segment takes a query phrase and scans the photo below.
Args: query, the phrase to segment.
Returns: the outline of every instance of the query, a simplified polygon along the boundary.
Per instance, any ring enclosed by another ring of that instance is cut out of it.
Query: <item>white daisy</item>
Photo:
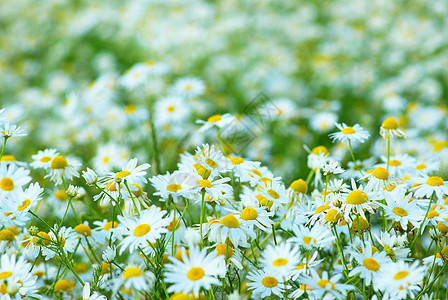
[[[55,149],[47,149],[43,150],[39,150],[38,153],[32,156],[33,162],[29,165],[32,167],[36,169],[42,169],[49,170],[51,166],[51,162],[55,157],[59,155],[59,152]]]
[[[228,113],[221,115],[215,115],[211,116],[206,120],[208,121],[198,120],[195,122],[198,124],[203,124],[201,128],[200,127],[199,132],[204,132],[216,126],[220,131],[222,133],[227,130],[234,125],[234,123],[237,119],[235,116]]]
[[[287,281],[291,277],[291,273],[295,267],[300,263],[301,257],[298,247],[286,242],[275,246],[273,245],[268,245],[263,251],[261,255],[260,262],[262,264],[268,269],[271,269],[283,279],[282,281]]]
[[[410,189],[413,190],[415,197],[420,198],[424,197],[429,198],[434,194],[438,199],[442,199],[444,195],[448,195],[448,181],[444,181],[441,177],[437,176],[428,176],[422,174],[422,177],[415,177],[410,180],[414,185],[414,187]]]
[[[395,221],[400,223],[401,227],[406,231],[409,222],[415,227],[418,228],[421,220],[425,213],[417,204],[417,201],[411,201],[412,193],[405,195],[407,191],[403,188],[397,188],[392,191],[393,192],[383,191],[384,198],[385,196],[386,205],[379,203],[379,205],[383,207],[387,216]]]
[[[345,123],[340,124],[336,123],[337,128],[341,130],[340,132],[333,133],[328,136],[334,140],[332,141],[334,141],[338,140],[342,142],[351,141],[358,141],[362,143],[369,138],[370,134],[365,130],[358,124],[356,124],[352,127],[347,126]]]
[[[252,290],[252,294],[257,295],[263,298],[269,296],[276,295],[282,297],[286,287],[281,276],[274,270],[270,269],[264,269],[260,270],[256,270],[252,271],[246,276],[249,281],[246,284],[249,290]]]
[[[342,190],[342,195],[344,199],[341,209],[344,211],[344,219],[349,220],[350,213],[358,214],[365,219],[365,215],[364,210],[368,211],[373,214],[375,209],[378,207],[377,203],[373,200],[378,200],[379,196],[375,193],[367,191],[365,191],[361,184],[357,187],[354,179],[351,180],[351,189],[346,189]]]
[[[300,281],[304,283],[309,289],[309,293],[318,299],[345,299],[348,291],[355,289],[352,285],[337,283],[343,277],[342,273],[335,274],[331,276],[325,270],[320,277],[314,269],[310,269],[311,276],[305,275],[301,276]]]
[[[310,228],[303,225],[299,225],[292,228],[295,235],[296,236],[290,239],[295,242],[300,246],[301,246],[308,250],[316,249],[327,248],[331,246],[332,242],[335,238],[329,229],[326,227],[318,223]]]

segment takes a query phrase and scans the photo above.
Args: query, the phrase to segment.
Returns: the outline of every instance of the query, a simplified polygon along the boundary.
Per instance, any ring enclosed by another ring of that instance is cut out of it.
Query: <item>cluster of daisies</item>
[[[448,217],[448,182],[439,177],[440,165],[434,157],[422,161],[405,154],[390,155],[397,137],[407,137],[394,118],[386,118],[378,131],[384,139],[385,155],[356,161],[354,149],[371,135],[359,125],[336,124],[339,131],[329,135],[333,141],[348,144],[352,161],[343,166],[325,146],[310,148],[307,163],[310,171],[308,177],[295,180],[287,187],[280,176],[276,176],[265,166],[209,144],[198,146],[194,152],[181,154],[176,170],[162,174],[153,173],[154,167],[135,158],[124,162],[120,168],[112,171],[83,168],[77,160],[54,149],[44,149],[32,156],[30,163],[16,161],[13,155],[4,153],[8,139],[14,137],[14,133],[7,135],[3,132],[3,147],[0,165],[0,294],[3,299],[41,298],[46,299],[97,299],[258,299],[268,297],[274,299],[369,299],[443,298],[448,291],[446,284]],[[204,121],[198,120],[201,132],[216,131],[219,138],[236,120],[235,115],[213,115]]]

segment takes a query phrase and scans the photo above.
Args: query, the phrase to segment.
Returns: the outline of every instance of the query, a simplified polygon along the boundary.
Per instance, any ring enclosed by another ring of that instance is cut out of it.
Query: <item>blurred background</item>
[[[369,142],[356,147],[357,158],[379,157],[385,154],[385,144],[379,135],[379,128],[385,117],[395,117],[411,139],[392,142],[392,153],[408,153],[423,159],[436,155],[447,161],[448,57],[448,2],[444,0],[389,1],[385,0],[297,1],[186,1],[112,0],[108,1],[76,0],[2,0],[0,6],[0,105],[11,122],[22,126],[28,133],[28,137],[10,141],[7,151],[21,161],[31,161],[31,155],[44,148],[57,148],[63,155],[74,156],[87,165],[98,169],[112,170],[121,166],[123,160],[139,156],[141,162],[155,160],[151,128],[153,124],[159,150],[161,172],[175,169],[179,152],[190,151],[205,142],[219,144],[215,129],[200,133],[196,120],[207,120],[211,115],[229,113],[235,115],[252,138],[246,147],[228,147],[237,155],[261,161],[288,182],[307,175],[305,144],[311,149],[319,145],[327,145],[332,156],[349,159],[346,145],[331,143],[328,134],[337,130],[333,122],[358,123],[372,133]],[[251,127],[246,107],[258,101],[261,94],[272,109],[261,126]]]

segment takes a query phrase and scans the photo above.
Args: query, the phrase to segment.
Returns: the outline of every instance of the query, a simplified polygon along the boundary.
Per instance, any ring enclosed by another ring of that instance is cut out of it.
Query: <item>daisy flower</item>
[[[182,261],[174,257],[170,257],[171,263],[166,265],[165,281],[173,284],[167,288],[169,292],[192,294],[198,297],[201,289],[209,290],[213,286],[220,286],[221,282],[219,278],[225,276],[226,271],[224,257],[223,255],[216,256],[214,252],[207,254],[207,250],[205,249],[200,250],[199,247],[194,246],[189,249],[189,255],[182,251]]]
[[[98,226],[92,230],[92,235],[95,240],[100,244],[102,244],[109,240],[111,237],[113,242],[117,239],[117,235],[115,234],[115,230],[118,226],[118,222],[116,221],[112,222],[105,219],[106,220],[100,221],[94,221],[93,224]]]
[[[323,166],[322,170],[324,175],[333,174],[339,174],[344,172],[344,171],[339,164],[339,162],[335,160],[331,159],[328,159]]]
[[[55,157],[59,156],[59,152],[55,149],[46,149],[44,150],[39,150],[37,154],[33,155],[32,156],[33,162],[29,165],[32,167],[36,169],[42,169],[49,170],[51,166],[51,162]]]
[[[274,213],[266,211],[266,208],[262,207],[251,206],[247,206],[239,212],[234,210],[231,212],[236,214],[239,213],[240,217],[242,223],[248,227],[252,228],[254,226],[258,227],[261,230],[266,230],[271,227],[274,222],[271,218],[273,217]]]
[[[368,180],[367,184],[364,189],[366,191],[373,191],[377,192],[383,190],[384,188],[388,188],[395,184],[395,181],[390,175],[386,168],[381,167],[377,167],[372,171],[367,171],[365,176],[361,177],[361,181],[362,179],[366,179]]]
[[[297,280],[301,274],[309,274],[310,270],[310,269],[314,269],[324,260],[322,259],[316,260],[318,253],[318,251],[314,251],[313,255],[308,255],[300,260],[298,265],[294,268],[291,274],[292,280]]]
[[[197,185],[200,189],[205,191],[206,199],[208,203],[214,202],[218,204],[220,200],[231,199],[229,198],[233,197],[232,190],[233,192],[232,186],[226,183],[230,181],[230,178],[224,177],[226,178],[215,179],[217,178],[209,179],[201,179],[197,181]],[[196,193],[196,197],[195,198],[197,202],[201,201],[202,197],[200,193]]]
[[[252,228],[249,228],[242,224],[240,220],[238,215],[228,214],[220,219],[214,218],[209,218],[207,223],[202,225],[206,228],[208,239],[211,241],[219,243],[226,243],[227,239],[230,239],[230,242],[236,247],[240,246],[245,247],[249,247],[250,245],[248,242],[249,238],[255,238],[255,233]]]
[[[228,158],[224,156],[220,150],[216,149],[214,145],[211,146],[207,144],[202,145],[202,150],[199,146],[197,149],[194,157],[198,164],[210,172],[210,176],[214,177],[218,176],[223,173],[230,171],[232,167],[232,163]],[[206,173],[200,174],[203,178]]]
[[[284,280],[282,281],[287,281],[291,275],[292,270],[300,263],[301,257],[298,247],[286,242],[275,246],[273,245],[268,245],[263,251],[260,259],[260,263],[264,265],[268,269],[274,270],[276,274]]]
[[[400,129],[399,128],[399,124],[394,118],[390,117],[384,120],[380,128],[380,134],[383,138],[388,139],[395,137],[393,136],[404,137],[404,132]]]
[[[257,295],[263,298],[269,296],[276,295],[282,297],[286,287],[281,276],[274,270],[270,269],[263,269],[261,270],[256,270],[252,271],[246,276],[249,281],[245,284],[248,286],[248,290],[252,290],[252,294]]]
[[[31,268],[31,264],[26,262],[22,256],[16,260],[16,255],[13,253],[10,257],[8,254],[2,254],[0,261],[0,286],[1,294],[5,295],[6,299],[19,299],[27,296],[29,297],[42,298],[37,292],[38,292],[37,276],[33,276],[29,271]],[[21,297],[17,298],[18,294]]]
[[[437,159],[418,159],[420,160],[416,161],[415,168],[415,170],[426,175],[436,171],[439,171],[440,167],[440,161]]]
[[[325,270],[320,277],[314,269],[310,269],[311,276],[303,275],[299,280],[304,283],[310,289],[309,293],[318,299],[345,299],[348,291],[355,289],[352,285],[337,283],[343,277],[342,273],[336,274],[330,276]]]
[[[382,167],[388,170],[391,175],[395,177],[402,177],[409,174],[415,173],[415,159],[407,154],[400,154],[398,155],[390,156],[389,161],[389,168],[387,162],[387,156],[381,156],[382,164],[377,165],[378,167]]]
[[[421,173],[421,177],[415,177],[410,180],[414,183],[414,187],[411,188],[414,192],[415,197],[420,198],[424,197],[429,198],[434,194],[438,199],[442,199],[444,195],[448,195],[448,181],[444,181],[441,177],[437,176],[428,176]]]
[[[344,219],[349,220],[350,213],[358,214],[365,219],[365,215],[364,210],[374,213],[374,211],[378,206],[373,200],[377,200],[380,198],[376,193],[365,191],[361,185],[357,187],[354,179],[351,179],[351,185],[352,189],[346,189],[342,190],[342,195],[344,199],[341,209],[344,213]]]
[[[70,253],[74,252],[76,246],[78,242],[78,238],[77,234],[73,230],[73,228],[69,227],[67,228],[64,226],[58,229],[57,225],[55,225],[55,231],[59,234],[57,239],[52,230],[48,233],[52,241],[54,241],[56,244],[58,240],[60,245],[65,252]],[[45,247],[42,247],[41,251],[46,260],[48,260],[54,257],[56,253],[50,249]]]
[[[352,127],[348,126],[344,123],[341,124],[337,123],[335,124],[340,131],[340,132],[333,133],[328,136],[333,139],[333,142],[337,140],[343,142],[350,141],[358,141],[362,143],[369,138],[370,134],[365,130],[358,124],[356,124]]]
[[[265,166],[260,166],[257,168],[251,169],[247,175],[249,176],[250,186],[254,187],[265,181],[269,179],[272,181],[281,181],[281,177],[274,177],[274,174]]]
[[[251,179],[248,175],[251,170],[256,169],[260,167],[260,162],[258,162],[246,160],[240,157],[233,157],[229,156],[228,158],[231,160],[233,167],[233,172],[236,177],[242,182],[247,182]]]
[[[303,247],[308,250],[324,248],[328,248],[332,242],[335,238],[331,232],[328,228],[320,224],[316,224],[310,228],[303,225],[298,225],[293,227],[292,229],[295,235],[292,239],[292,241],[296,242],[298,245]]]
[[[236,117],[228,113],[227,113],[223,115],[215,115],[211,116],[206,120],[208,121],[198,120],[195,122],[198,124],[203,124],[201,128],[200,127],[199,132],[203,132],[208,130],[216,126],[221,132],[227,129],[228,127],[233,125],[233,124],[237,119]]]
[[[288,203],[288,199],[286,194],[285,187],[283,183],[266,178],[265,180],[262,180],[256,188],[256,193],[261,196],[259,200],[260,204],[267,206],[273,211],[277,210],[278,208],[287,203]]]
[[[205,91],[205,85],[203,81],[199,79],[191,77],[185,77],[187,78],[182,78],[177,80],[174,85],[173,89],[176,94],[182,95],[188,97],[196,97],[202,95]]]
[[[118,234],[124,237],[120,244],[121,248],[119,253],[120,255],[128,248],[131,253],[140,246],[144,247],[149,243],[155,243],[156,239],[160,238],[161,234],[168,232],[166,228],[171,221],[163,216],[167,213],[156,206],[151,206],[150,209],[142,210],[140,216],[128,218],[122,216],[118,216],[119,224],[115,231]]]
[[[25,190],[17,189],[8,194],[8,200],[3,203],[2,211],[3,210],[11,215],[9,217],[14,221],[15,219],[20,218],[19,215],[28,213],[30,209],[34,208],[42,198],[41,195],[44,190],[40,187],[38,183],[33,183]]]
[[[385,198],[386,205],[379,203],[379,205],[383,207],[387,216],[395,221],[400,223],[401,227],[406,231],[409,222],[415,227],[418,228],[423,215],[424,215],[424,211],[417,205],[417,201],[410,201],[413,193],[411,193],[406,196],[406,190],[403,188],[395,188],[392,192],[382,191]]]
[[[100,295],[97,292],[93,292],[93,294],[91,294],[90,287],[90,283],[88,282],[86,282],[83,289],[82,295],[82,299],[85,300],[107,300],[106,296]]]
[[[123,272],[120,277],[114,279],[114,289],[117,290],[120,288],[135,290],[139,291],[148,290],[152,288],[155,279],[154,274],[150,271],[145,271],[143,265],[130,264],[125,267]]]
[[[419,266],[419,262],[418,260],[411,264],[412,265],[400,260],[395,263],[390,263],[386,265],[378,278],[377,283],[378,289],[384,292],[384,297],[392,299],[404,299],[408,298],[414,299],[421,287],[422,281],[426,273],[425,267]]]
[[[30,171],[20,167],[19,168],[12,164],[8,165],[4,162],[0,162],[0,195],[4,195],[4,194],[15,190],[22,187],[31,181],[31,177],[27,175],[29,175]]]
[[[52,159],[50,166],[51,173],[45,176],[46,179],[48,177],[58,185],[63,183],[63,178],[70,180],[74,177],[79,177],[78,168],[81,164],[75,160],[68,158],[63,157],[65,156],[58,155]]]
[[[160,196],[162,200],[167,201],[171,195],[174,202],[177,203],[179,198],[182,197],[189,198],[197,189],[197,183],[201,178],[196,173],[176,171],[171,174],[168,172],[164,175],[158,175],[151,178],[149,180],[155,189],[158,190],[153,194],[156,196]]]
[[[367,241],[363,247],[362,245],[360,251],[351,251],[349,252],[352,256],[357,262],[358,266],[351,270],[349,274],[350,278],[351,277],[359,273],[361,278],[365,279],[366,285],[370,285],[371,281],[376,282],[384,267],[388,263],[392,261],[387,256],[386,252],[379,252],[373,248],[371,244]]]
[[[176,123],[177,122],[181,122],[188,118],[191,112],[190,106],[188,105],[183,97],[175,96],[176,95],[172,95],[161,98],[155,104],[155,108],[154,110],[157,117],[155,120],[158,124],[162,126],[166,124]]]
[[[109,182],[114,181],[118,182],[124,180],[130,185],[134,183],[147,182],[146,178],[144,176],[146,175],[146,171],[151,165],[147,163],[138,166],[137,163],[138,162],[137,158],[133,158],[127,163],[122,165],[122,170],[118,172],[114,173],[115,172],[110,172],[101,180]]]
[[[1,137],[2,135],[4,139],[8,139],[12,137],[20,137],[28,135],[22,130],[21,126],[13,125],[15,124],[6,123],[2,125],[0,123],[0,131]]]

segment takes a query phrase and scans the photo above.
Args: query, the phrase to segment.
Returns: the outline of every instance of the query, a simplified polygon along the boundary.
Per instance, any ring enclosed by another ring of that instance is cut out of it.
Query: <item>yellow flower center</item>
[[[19,206],[18,209],[20,211],[22,211],[26,209],[31,203],[32,202],[28,199],[25,200],[21,203],[23,204]]]
[[[428,178],[426,182],[427,185],[434,186],[439,186],[443,185],[443,179],[441,177],[435,176],[432,176],[428,177]]]
[[[189,280],[194,281],[200,280],[204,275],[205,274],[204,270],[200,267],[193,267],[188,271],[187,276]]]
[[[258,217],[258,213],[257,212],[254,208],[250,207],[247,207],[243,209],[240,214],[241,219],[245,220],[246,221],[250,220],[254,220]]]
[[[395,279],[393,280],[400,280],[406,278],[409,274],[409,272],[407,271],[400,271],[396,273],[393,278]]]
[[[399,207],[395,207],[394,209],[393,207],[393,212],[397,215],[401,217],[404,217],[408,215],[407,211],[404,209]]]
[[[427,167],[426,166],[425,164],[420,164],[416,166],[416,169],[419,170],[423,170]]]
[[[447,226],[441,222],[439,221],[436,227],[441,233],[448,233],[448,226]],[[446,221],[448,220],[447,218],[446,218],[443,219]]]
[[[377,167],[374,171],[373,169],[372,175],[378,179],[383,180],[387,180],[389,177],[389,173],[386,169],[381,167]]]
[[[358,226],[361,231],[365,231],[369,229],[370,227],[370,226],[369,222],[365,219],[361,217],[359,217],[359,223],[358,220],[358,216],[355,220],[354,218],[351,228],[352,230],[357,232],[358,230]]]
[[[328,155],[328,149],[324,146],[318,146],[312,149],[312,154],[317,155],[321,154],[322,152],[324,155]]]
[[[5,191],[12,191],[14,188],[15,187],[14,182],[11,178],[5,177],[0,180],[0,188]]]
[[[346,203],[348,204],[357,205],[362,204],[368,201],[368,197],[366,193],[360,190],[355,190],[351,192],[350,192],[346,199]]]
[[[92,234],[91,228],[87,225],[83,224],[78,224],[74,229],[76,233],[86,236],[91,236]]]
[[[326,210],[330,208],[329,203],[330,203],[328,200],[328,202],[323,205],[322,205],[317,208],[316,207],[315,214],[318,214],[325,211]]]
[[[130,278],[137,277],[141,276],[143,273],[141,269],[137,267],[129,267],[127,268],[126,268],[122,275],[122,278],[126,280]]]
[[[204,180],[198,180],[197,184],[201,187],[204,188],[211,188],[213,187],[212,183],[208,180],[206,179],[202,179]]]
[[[15,235],[14,234],[11,230],[7,229],[3,229],[5,230],[0,230],[0,241],[13,241],[15,239]]]
[[[115,178],[124,178],[132,174],[130,173],[132,172],[130,172],[126,170],[118,172],[115,176]]]
[[[275,199],[279,199],[280,196],[279,195],[277,192],[271,189],[270,188],[267,192],[271,197]]]
[[[104,226],[104,230],[109,231],[112,227],[112,221],[107,222]],[[117,228],[118,226],[117,222],[115,220],[113,223],[113,228]]]
[[[65,191],[63,190],[59,190],[54,193],[54,197],[60,201],[67,201],[67,195]]]
[[[14,155],[3,155],[1,159],[0,160],[1,161],[16,161],[16,159]]]
[[[57,291],[62,291],[66,292],[72,289],[76,284],[76,283],[72,281],[68,281],[63,279],[55,283],[54,290]]]
[[[50,244],[51,240],[50,236],[45,232],[40,231],[36,236],[34,236],[32,240],[35,245],[46,245],[46,246]]]
[[[402,163],[398,160],[390,160],[389,162],[389,166],[396,167],[400,166],[401,164]]]
[[[0,275],[0,280],[3,280],[8,278],[12,276],[13,274],[12,272],[8,271],[3,271],[5,272],[1,272]]]
[[[227,252],[227,258],[232,257],[233,255],[233,248],[229,245],[227,248],[227,244],[220,244],[214,249],[218,252],[217,256],[222,255],[226,255]]]
[[[344,134],[348,135],[350,134],[354,134],[355,132],[355,130],[351,127],[346,127],[348,128],[343,128],[341,132]]]
[[[427,218],[430,219],[435,218],[433,217],[439,216],[439,213],[435,210],[430,210],[428,213]]]
[[[271,276],[267,276],[262,279],[262,283],[265,287],[270,288],[272,288],[278,285],[276,284],[278,283],[277,279]]]
[[[394,130],[398,128],[399,126],[397,121],[393,118],[389,117],[390,118],[385,119],[382,124],[382,127],[387,130]]]
[[[210,117],[209,117],[207,121],[208,122],[215,123],[221,120],[222,119],[221,115],[214,115]]]
[[[228,214],[220,220],[220,223],[225,226],[229,228],[239,228],[240,226],[240,224],[236,217],[231,214]]]
[[[208,164],[206,165],[208,165],[213,168],[216,168],[217,167],[217,163],[213,160],[208,158],[204,161]]]
[[[168,112],[174,112],[175,111],[175,107],[173,106],[168,106],[167,109]]]
[[[189,257],[189,251],[185,249],[182,249],[178,251],[177,252],[174,257],[180,261],[184,262],[183,261],[183,253],[185,253],[186,257]]]
[[[286,258],[279,258],[275,260],[274,260],[272,264],[272,265],[276,267],[280,267],[285,265],[289,262],[288,261]]]
[[[307,263],[300,263],[296,268],[296,270],[301,270],[305,268],[306,264]]]
[[[379,265],[377,261],[375,259],[371,258],[365,258],[363,262],[365,268],[366,268],[371,271],[373,271],[375,272],[379,270]]]
[[[178,184],[170,184],[167,186],[167,190],[175,193],[182,189],[182,186]]]
[[[299,179],[294,181],[293,181],[290,186],[291,189],[298,193],[301,193],[306,194],[308,190],[308,187],[306,183],[303,179]]]
[[[54,158],[51,163],[51,169],[63,169],[69,166],[68,165],[67,159],[60,155]]]
[[[49,156],[45,156],[41,158],[40,161],[41,162],[45,163],[50,161],[51,159],[51,157]]]
[[[310,245],[312,238],[313,237],[306,236],[304,238],[303,236],[303,241],[306,245]]]
[[[147,224],[141,224],[137,226],[136,226],[134,230],[134,235],[138,237],[141,237],[145,235],[150,231],[151,227]]]
[[[334,223],[338,221],[342,218],[341,214],[335,209],[331,209],[326,213],[325,218],[325,220],[330,223]]]
[[[332,282],[328,280],[320,279],[317,283],[321,288],[326,289],[328,285],[329,283],[331,287],[331,289],[335,289],[335,284]]]
[[[241,157],[237,157],[235,158],[230,158],[232,162],[233,165],[238,165],[243,163],[244,162],[242,158]]]

